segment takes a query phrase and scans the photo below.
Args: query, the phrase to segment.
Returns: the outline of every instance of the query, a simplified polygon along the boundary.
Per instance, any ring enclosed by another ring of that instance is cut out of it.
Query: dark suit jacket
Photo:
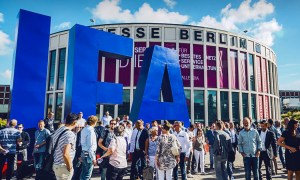
[[[139,145],[139,147],[141,150],[145,150],[145,147],[146,141],[149,137],[149,134],[146,128],[145,127],[142,131],[138,141]]]
[[[277,156],[277,154],[276,141],[274,132],[273,132],[269,130],[268,130],[266,135],[265,142],[264,142],[267,152],[268,156],[271,158],[274,156],[272,155]],[[261,130],[258,131],[260,136],[261,133]]]

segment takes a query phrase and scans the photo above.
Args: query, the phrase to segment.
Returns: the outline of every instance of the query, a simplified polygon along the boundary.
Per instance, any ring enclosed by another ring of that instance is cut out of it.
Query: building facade
[[[286,111],[294,109],[300,109],[300,91],[298,90],[279,90],[279,94],[280,100],[281,109],[282,111]]]
[[[99,57],[98,72],[98,80],[108,82],[123,83],[123,105],[99,105],[94,108],[97,115],[102,116],[104,112],[108,110],[113,117],[121,116],[125,114],[129,114],[139,76],[139,72],[142,65],[144,53],[145,49],[150,46],[157,45],[177,50],[179,54],[179,61],[190,118],[192,122],[201,122],[207,125],[218,119],[229,121],[239,122],[243,117],[248,116],[255,120],[270,118],[278,119],[280,116],[280,110],[276,56],[273,50],[257,41],[242,34],[238,34],[216,29],[193,26],[166,24],[112,24],[108,25],[100,25],[91,27],[101,30],[132,38],[134,39],[134,45],[133,56],[131,59],[114,61],[103,57]],[[64,116],[64,92],[66,81],[66,73],[68,45],[68,31],[51,34],[50,41],[48,71],[47,90],[46,97],[45,114],[49,111],[55,111],[55,120],[61,120]],[[163,102],[163,97],[159,99]]]
[[[7,118],[8,114],[8,108],[10,96],[10,86],[8,85],[0,85],[0,118],[5,119]]]

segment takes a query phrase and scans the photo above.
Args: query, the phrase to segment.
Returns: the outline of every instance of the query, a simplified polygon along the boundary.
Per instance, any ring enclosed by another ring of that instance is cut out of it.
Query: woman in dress
[[[202,129],[199,129],[198,128],[196,137],[194,137],[193,142],[194,152],[194,156],[196,161],[196,165],[195,172],[197,175],[198,171],[198,164],[200,163],[201,173],[202,174],[206,173],[205,172],[204,167],[204,160],[205,152],[204,148],[205,140]],[[200,159],[200,162],[199,161]]]
[[[289,121],[286,131],[283,132],[281,137],[278,140],[278,145],[283,147],[286,149],[285,152],[286,168],[288,171],[288,180],[292,180],[293,179],[293,175],[295,172],[296,176],[296,180],[300,180],[300,137],[296,135],[296,130],[298,126],[298,121],[292,119],[292,120]]]
[[[179,155],[173,155],[172,151],[172,147],[177,147],[180,155],[181,147],[175,135],[169,133],[169,132],[171,128],[171,123],[167,122],[163,125],[162,129],[162,133],[160,137],[158,139],[156,154],[155,158],[158,169],[158,179],[163,180],[166,178],[166,180],[172,180],[172,175],[173,169],[179,162],[180,158]]]

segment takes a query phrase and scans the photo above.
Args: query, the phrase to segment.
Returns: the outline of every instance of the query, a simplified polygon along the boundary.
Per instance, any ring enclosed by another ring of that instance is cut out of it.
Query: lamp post
[[[90,19],[90,22],[93,22],[93,25],[95,25],[95,20],[94,19]]]

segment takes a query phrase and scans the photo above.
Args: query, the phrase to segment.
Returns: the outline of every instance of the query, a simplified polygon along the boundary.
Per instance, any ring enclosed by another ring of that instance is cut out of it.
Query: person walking
[[[282,168],[285,168],[285,160],[283,151],[283,147],[278,145],[277,143],[279,157],[282,165]],[[278,142],[278,139],[282,136],[282,132],[281,129],[282,131],[281,123],[278,119],[276,122],[275,120],[275,126],[279,134],[279,136],[277,140]]]
[[[202,129],[198,129],[197,132],[196,137],[194,137],[193,142],[194,151],[194,155],[196,163],[195,170],[194,169],[195,174],[198,174],[198,166],[200,163],[201,174],[205,174],[205,170],[204,165],[205,165],[204,161],[205,157],[205,149],[204,151],[205,138],[203,134],[203,130]]]
[[[244,129],[240,131],[238,138],[238,145],[239,151],[243,157],[245,172],[245,179],[247,180],[251,180],[251,171],[253,172],[253,176],[254,180],[258,180],[258,175],[259,157],[261,149],[261,139],[259,135],[257,130],[251,127],[251,120],[249,117],[245,117],[243,120]]]
[[[214,158],[213,151],[214,137],[215,123],[212,123],[209,131],[208,129],[206,132],[206,141],[209,146],[210,162],[210,169],[212,170],[214,167]]]
[[[300,180],[300,137],[296,135],[296,130],[298,126],[298,121],[291,119],[288,123],[288,124],[285,131],[283,132],[281,137],[277,140],[278,145],[285,148],[285,158],[286,168],[288,172],[288,180],[292,180],[295,172],[296,180]]]
[[[168,180],[172,180],[172,171],[174,167],[178,164],[180,160],[180,156],[178,155],[174,155],[172,152],[172,148],[177,148],[177,149],[180,154],[181,148],[180,144],[179,142],[175,136],[175,135],[169,133],[170,129],[171,129],[171,125],[169,122],[165,122],[163,126],[162,127],[162,133],[160,137],[159,135],[157,146],[156,154],[155,159],[158,169],[158,179],[160,180],[164,180],[164,179]]]
[[[93,169],[97,164],[96,163],[96,159],[97,141],[96,134],[94,128],[98,120],[97,116],[89,116],[87,121],[86,122],[87,126],[82,129],[81,134],[81,144],[82,150],[81,155],[82,165],[82,169],[80,177],[80,180],[88,180],[91,178]]]

